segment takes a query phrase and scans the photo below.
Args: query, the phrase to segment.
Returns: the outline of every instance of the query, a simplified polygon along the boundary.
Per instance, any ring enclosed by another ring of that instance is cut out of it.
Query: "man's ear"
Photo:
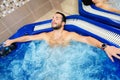
[[[62,26],[66,25],[65,24],[65,22],[62,22]]]

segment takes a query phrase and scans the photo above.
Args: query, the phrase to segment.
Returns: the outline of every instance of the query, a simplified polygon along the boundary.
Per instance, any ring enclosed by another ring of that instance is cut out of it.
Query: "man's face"
[[[58,14],[55,14],[52,19],[52,24],[51,24],[53,29],[57,30],[61,28],[62,26],[62,22],[63,24],[62,19],[62,15]]]

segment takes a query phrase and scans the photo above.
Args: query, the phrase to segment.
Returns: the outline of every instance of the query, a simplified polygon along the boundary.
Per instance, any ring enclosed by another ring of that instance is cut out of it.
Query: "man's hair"
[[[88,5],[95,4],[91,1],[93,0],[82,0],[82,1],[84,5]]]
[[[56,12],[56,14],[58,14],[62,15],[62,21],[66,23],[66,17],[63,13],[59,12]]]

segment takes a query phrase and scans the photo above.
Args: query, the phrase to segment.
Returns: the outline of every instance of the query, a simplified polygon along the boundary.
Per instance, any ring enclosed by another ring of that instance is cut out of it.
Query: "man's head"
[[[56,12],[52,19],[52,28],[56,30],[60,29],[64,26],[66,22],[66,18],[64,14],[60,12]]]
[[[82,1],[84,5],[88,5],[95,4],[91,1],[93,0],[82,0]]]
[[[82,0],[83,4],[86,5],[97,4],[95,3],[105,2],[109,0]]]

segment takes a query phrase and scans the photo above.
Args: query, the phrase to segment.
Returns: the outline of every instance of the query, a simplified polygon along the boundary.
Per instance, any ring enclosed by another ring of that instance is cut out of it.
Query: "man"
[[[12,43],[19,42],[24,42],[34,40],[44,40],[50,44],[51,46],[58,45],[66,45],[72,40],[74,40],[82,42],[95,46],[99,48],[101,48],[105,50],[109,58],[113,61],[114,61],[112,57],[113,56],[119,59],[120,59],[120,56],[116,55],[119,54],[120,54],[120,49],[113,46],[111,46],[104,44],[97,40],[91,37],[87,36],[83,36],[78,34],[74,32],[69,32],[64,30],[64,26],[66,22],[66,20],[65,15],[59,12],[56,12],[52,19],[52,24],[51,24],[53,29],[54,29],[53,31],[46,33],[47,32],[35,35],[25,36],[18,38],[5,41],[5,46],[8,46],[12,44]]]

